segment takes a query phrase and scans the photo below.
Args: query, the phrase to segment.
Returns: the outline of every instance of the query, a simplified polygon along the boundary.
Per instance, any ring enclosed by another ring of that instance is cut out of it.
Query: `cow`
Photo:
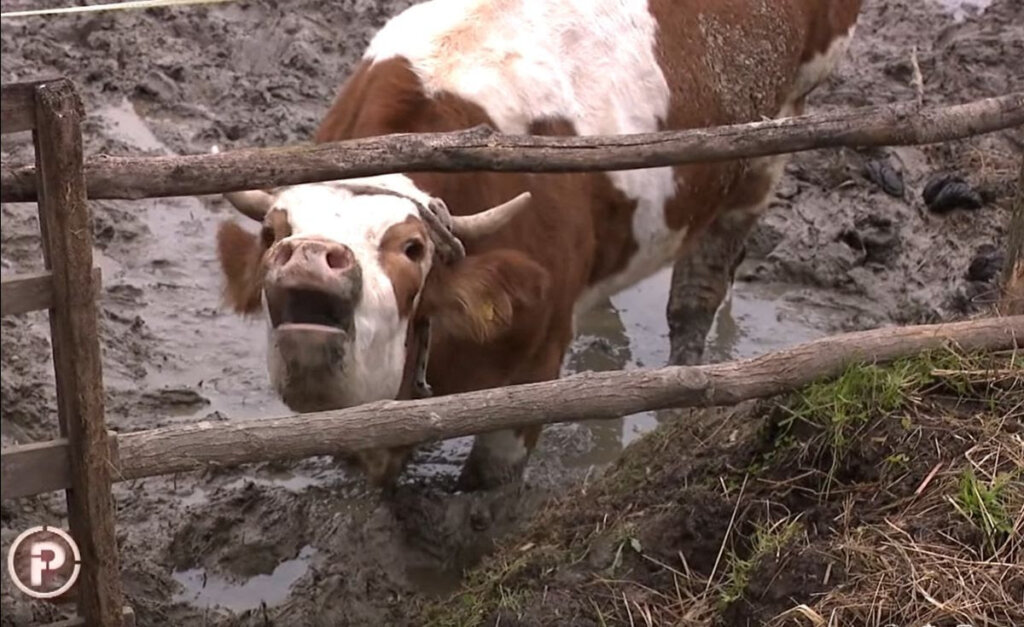
[[[673,346],[673,361],[697,361],[709,323],[697,314],[714,312],[732,279],[743,238],[769,202],[787,157],[771,157],[624,171],[578,173],[430,172],[386,175],[224,194],[237,210],[260,225],[258,234],[229,219],[218,228],[217,243],[228,305],[241,315],[265,315],[268,321],[268,371],[277,395],[295,412],[332,410],[384,399],[408,399],[424,393],[425,383],[438,395],[557,379],[579,314],[674,262],[677,288],[668,309],[674,336],[687,337],[687,316],[700,339]],[[853,36],[861,0],[430,0],[394,16],[374,36],[322,120],[314,141],[329,142],[400,133],[449,132],[487,124],[503,133],[560,136],[639,133],[730,124],[801,114],[808,94],[828,77]],[[487,489],[518,480],[540,434],[539,426],[477,435],[458,481],[462,489]],[[411,447],[360,452],[357,460],[373,486],[393,486],[412,451]]]

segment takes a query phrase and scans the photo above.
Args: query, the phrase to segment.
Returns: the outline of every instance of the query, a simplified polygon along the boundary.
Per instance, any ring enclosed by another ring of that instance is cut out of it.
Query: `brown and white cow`
[[[423,319],[432,323],[427,379],[439,395],[557,378],[579,313],[675,261],[678,281],[700,288],[712,272],[720,283],[731,281],[736,247],[767,202],[782,171],[785,156],[741,161],[602,173],[556,174],[481,173],[392,175],[226,195],[240,211],[263,225],[258,236],[229,221],[218,232],[218,245],[230,304],[243,315],[265,311],[269,319],[268,367],[274,387],[288,406],[301,413],[411,396],[410,328]],[[621,134],[719,125],[801,113],[806,95],[827,77],[853,32],[861,0],[431,0],[396,15],[376,35],[321,124],[315,140],[325,142],[404,132],[444,132],[487,123],[503,132],[548,135]],[[539,435],[539,428],[478,435],[462,475],[463,487],[490,487],[518,477]],[[405,465],[408,450],[368,452],[360,457],[372,482],[389,485]],[[440,231],[423,213],[444,206],[452,213],[452,228],[465,246],[466,257],[456,259],[436,254]],[[686,315],[685,293],[672,299],[676,318]],[[697,299],[721,301],[714,288]]]

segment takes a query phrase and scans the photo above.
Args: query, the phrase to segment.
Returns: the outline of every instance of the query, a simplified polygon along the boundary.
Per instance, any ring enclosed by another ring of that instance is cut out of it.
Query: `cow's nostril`
[[[276,245],[276,249],[273,254],[273,262],[275,265],[282,266],[290,260],[294,251],[294,247],[292,243],[288,241],[281,241]]]
[[[332,247],[327,253],[327,263],[330,268],[337,270],[344,270],[351,266],[353,262],[353,256],[350,250],[345,247]]]

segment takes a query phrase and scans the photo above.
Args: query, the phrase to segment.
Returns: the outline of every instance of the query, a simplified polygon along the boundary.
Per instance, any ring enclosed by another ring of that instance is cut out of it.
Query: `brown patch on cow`
[[[235,222],[229,221],[222,223],[217,233],[218,257],[226,279],[225,292],[225,300],[238,314],[253,314],[258,312],[262,303],[262,291],[265,269],[262,264],[264,254],[275,242],[292,235],[292,227],[288,221],[286,212],[277,209],[269,211],[266,216],[259,236],[252,234]]]
[[[423,261],[430,252],[429,240],[422,221],[410,215],[406,220],[389,228],[382,237],[379,250],[379,259],[384,272],[391,281],[398,309],[399,317],[406,320],[412,312],[416,297],[423,284]]]
[[[610,177],[604,171],[584,174],[588,182],[588,193],[578,200],[590,214],[594,240],[596,245],[588,276],[588,284],[594,284],[623,270],[639,249],[632,228],[633,218],[638,204],[615,187]],[[563,118],[548,118],[532,122],[527,129],[529,134],[547,136],[574,136],[578,135],[573,123]],[[570,201],[567,197],[563,202]]]
[[[494,250],[486,253],[470,256],[449,267],[439,266],[428,276],[421,303],[421,313],[435,320],[440,333],[482,344],[492,341],[515,326],[532,325],[531,312],[544,304],[549,286],[549,273],[538,264],[516,250]]]
[[[441,94],[432,98],[427,96],[420,80],[406,59],[397,57],[370,64],[365,61],[360,63],[325,116],[314,137],[316,142],[335,141],[368,137],[398,132],[445,132],[491,122],[480,107],[456,96]]]
[[[747,0],[710,0],[694,3],[693,10],[681,11],[673,0],[651,0],[649,7],[659,25],[655,52],[671,91],[669,115],[663,127],[670,129],[685,129],[751,122],[776,116],[788,105],[793,108],[794,86],[801,65],[849,30],[859,13],[860,0],[783,0],[761,4]],[[744,160],[720,163],[692,164],[674,168],[678,189],[676,197],[665,206],[665,220],[670,229],[688,228],[688,239],[699,235],[720,211],[757,206],[770,195],[774,181],[760,164],[765,162]],[[802,110],[801,98],[795,107]]]
[[[226,281],[224,294],[226,302],[239,314],[253,314],[260,310],[262,293],[263,271],[261,261],[264,250],[259,237],[247,231],[234,221],[226,221],[219,227],[217,235],[218,256]]]

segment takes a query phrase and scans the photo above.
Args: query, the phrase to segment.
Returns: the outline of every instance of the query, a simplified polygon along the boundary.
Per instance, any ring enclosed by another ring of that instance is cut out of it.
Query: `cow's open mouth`
[[[274,328],[278,330],[302,329],[338,332],[347,332],[351,328],[353,312],[351,304],[345,299],[325,291],[304,289],[282,289],[271,299],[269,311]]]

